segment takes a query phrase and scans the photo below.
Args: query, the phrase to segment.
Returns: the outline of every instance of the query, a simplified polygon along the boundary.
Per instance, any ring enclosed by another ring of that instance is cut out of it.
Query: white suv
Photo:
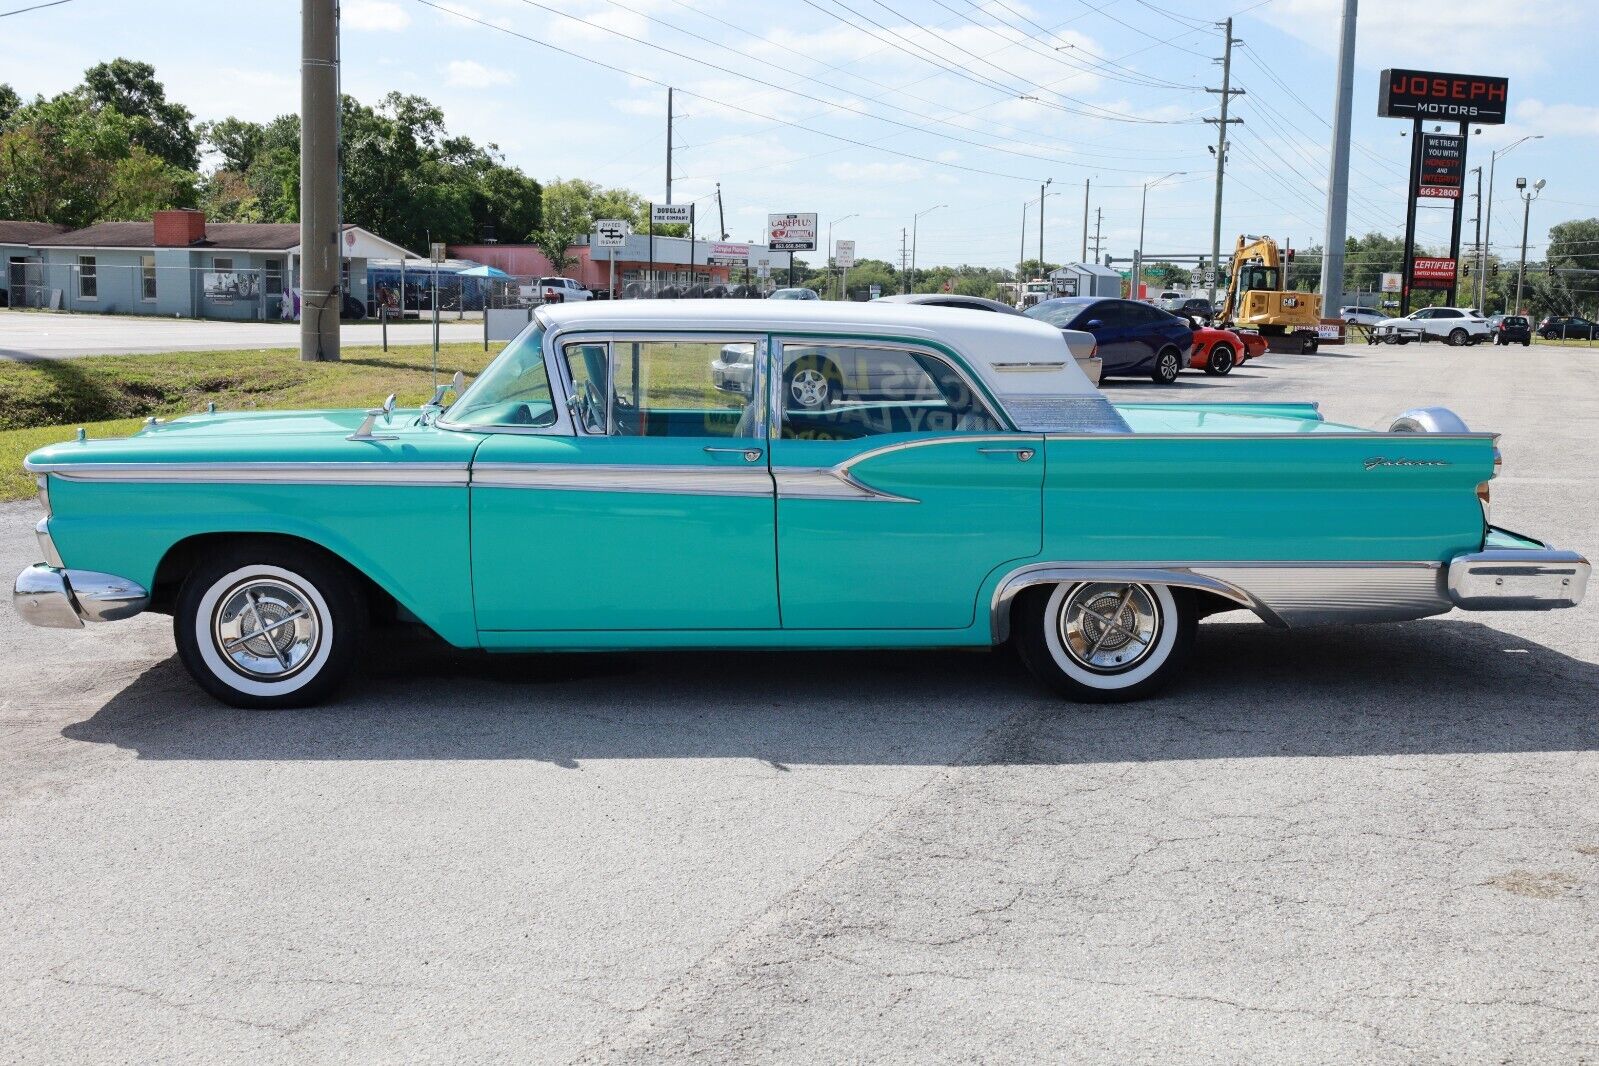
[[[1421,340],[1440,339],[1457,346],[1476,343],[1489,339],[1491,332],[1484,316],[1477,309],[1465,308],[1432,307],[1418,310],[1403,318],[1389,318],[1381,321],[1373,329],[1374,339],[1390,343],[1403,344],[1412,339]]]

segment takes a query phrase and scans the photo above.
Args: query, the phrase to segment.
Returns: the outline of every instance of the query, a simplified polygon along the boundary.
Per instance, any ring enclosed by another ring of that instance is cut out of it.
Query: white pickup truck
[[[1394,344],[1404,344],[1413,339],[1422,341],[1436,339],[1458,346],[1478,343],[1489,339],[1491,334],[1486,318],[1477,309],[1468,308],[1430,307],[1418,310],[1405,317],[1384,319],[1372,329],[1373,341]]]
[[[542,277],[531,285],[523,285],[518,288],[521,301],[525,304],[581,302],[594,299],[594,294],[575,280],[562,277]]]

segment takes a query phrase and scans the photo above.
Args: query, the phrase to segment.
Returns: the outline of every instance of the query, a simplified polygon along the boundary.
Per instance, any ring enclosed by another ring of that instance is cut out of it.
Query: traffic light
[[[1498,278],[1500,270],[1498,262],[1491,265],[1491,276],[1496,279]]]
[[[1468,261],[1463,265],[1461,273],[1463,277],[1469,278],[1472,273],[1472,264]]]

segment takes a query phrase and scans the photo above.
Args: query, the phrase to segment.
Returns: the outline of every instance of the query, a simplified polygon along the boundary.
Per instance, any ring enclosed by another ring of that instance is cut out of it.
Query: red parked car
[[[1208,374],[1222,376],[1227,374],[1236,366],[1265,354],[1267,340],[1257,332],[1228,330],[1205,326],[1197,326],[1194,331],[1194,342],[1188,366],[1193,369],[1199,369]]]

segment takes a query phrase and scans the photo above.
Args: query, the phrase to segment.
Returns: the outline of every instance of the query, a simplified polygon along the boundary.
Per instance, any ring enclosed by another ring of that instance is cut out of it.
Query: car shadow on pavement
[[[1255,757],[1581,751],[1599,748],[1599,667],[1479,623],[1433,620],[1392,625],[1280,631],[1254,623],[1207,622],[1185,675],[1160,697],[1134,704],[1091,706],[1060,702],[1039,688],[1007,652],[690,652],[637,654],[492,656],[455,651],[428,639],[390,641],[333,704],[301,711],[249,712],[223,707],[197,690],[174,658],[152,666],[89,718],[62,729],[68,740],[115,745],[147,759],[282,760],[525,759],[575,767],[592,760],[640,758],[752,758],[776,765],[1055,764]]]

